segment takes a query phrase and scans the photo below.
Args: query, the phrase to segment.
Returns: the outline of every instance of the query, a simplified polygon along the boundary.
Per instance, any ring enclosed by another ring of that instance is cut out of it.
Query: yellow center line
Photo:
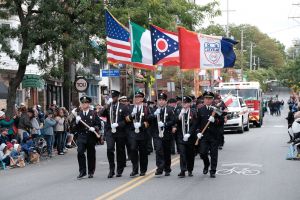
[[[113,199],[121,195],[134,188],[150,179],[154,177],[154,174],[156,170],[156,168],[148,172],[146,176],[142,176],[135,178],[132,180],[116,188],[111,191],[104,194],[96,198],[95,200],[112,199]],[[179,156],[172,159],[172,166],[178,163],[179,161]]]

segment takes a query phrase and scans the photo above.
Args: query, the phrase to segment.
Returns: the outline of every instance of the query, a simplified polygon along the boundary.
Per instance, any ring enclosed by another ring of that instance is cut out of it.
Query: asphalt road
[[[230,133],[225,135],[225,146],[219,155],[218,174],[216,179],[212,179],[207,175],[202,174],[203,162],[197,156],[195,164],[194,177],[178,178],[179,168],[178,155],[173,156],[173,170],[170,177],[155,177],[153,173],[155,168],[155,158],[153,153],[149,158],[149,167],[148,174],[144,177],[130,178],[131,166],[129,161],[122,178],[107,179],[108,167],[105,146],[97,146],[97,167],[94,179],[75,180],[78,173],[76,150],[70,150],[65,156],[56,156],[50,160],[46,160],[34,165],[29,165],[22,169],[0,170],[0,199],[44,200],[53,199],[59,200],[64,199],[82,200],[105,199],[137,200],[158,199],[169,200],[180,199],[242,200],[296,200],[300,199],[300,161],[285,161],[288,148],[288,138],[285,118],[287,113],[286,108],[281,117],[266,115],[263,128],[253,128],[243,134]]]

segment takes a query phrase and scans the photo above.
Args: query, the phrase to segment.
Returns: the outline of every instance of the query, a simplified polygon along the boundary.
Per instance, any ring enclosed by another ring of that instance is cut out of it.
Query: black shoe
[[[181,171],[178,175],[179,178],[184,178],[185,176],[185,172],[183,171]]]
[[[145,172],[141,172],[140,175],[141,176],[145,176],[147,174]]]
[[[189,171],[188,174],[189,177],[192,177],[193,175],[192,171]]]
[[[77,179],[81,179],[88,174],[84,173],[80,173],[77,178]]]
[[[210,176],[210,178],[216,178],[216,175],[213,173],[211,173]]]
[[[170,172],[165,172],[165,176],[170,176]]]
[[[162,175],[163,172],[162,171],[158,171],[158,169],[155,173],[155,175]]]
[[[208,169],[206,168],[203,169],[203,174],[207,175],[206,174],[208,173]]]
[[[114,171],[110,171],[108,175],[108,178],[113,178],[114,174],[115,175]]]
[[[93,178],[93,174],[89,174],[88,177],[89,178]]]
[[[122,175],[123,174],[119,173],[115,176],[118,177],[122,177]]]
[[[138,172],[131,172],[130,177],[134,177],[134,176],[138,175]]]

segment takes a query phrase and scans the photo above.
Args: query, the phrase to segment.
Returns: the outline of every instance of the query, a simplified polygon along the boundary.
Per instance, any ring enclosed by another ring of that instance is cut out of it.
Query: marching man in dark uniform
[[[90,104],[92,100],[90,97],[84,96],[80,98],[81,106],[81,111],[77,114],[75,110],[71,113],[75,113],[76,117],[76,129],[78,133],[77,146],[78,146],[77,150],[78,154],[77,155],[80,175],[76,178],[80,179],[87,175],[86,171],[86,160],[85,151],[87,151],[88,173],[88,178],[93,178],[95,170],[96,160],[96,155],[95,146],[97,142],[97,138],[94,132],[96,128],[101,126],[101,122],[98,116],[93,112],[95,111],[90,110]],[[81,121],[87,124],[91,128],[87,128]]]
[[[117,174],[116,177],[121,177],[125,166],[126,166],[126,155],[125,151],[126,135],[125,127],[126,123],[125,118],[128,114],[128,110],[126,106],[120,103],[119,103],[118,99],[120,94],[121,93],[115,90],[112,90],[111,93],[112,97],[108,101],[109,104],[105,105],[105,109],[101,115],[102,116],[107,118],[106,130],[105,133],[107,145],[107,155],[109,163],[109,170],[108,178],[112,178],[115,174],[115,144],[116,146]]]
[[[198,120],[197,119],[198,125],[198,132],[197,136],[200,140],[200,156],[204,163],[204,165],[203,174],[207,174],[210,166],[210,176],[211,178],[215,178],[216,171],[218,159],[218,155],[219,135],[216,123],[216,119],[222,117],[217,115],[212,107],[212,106],[214,95],[212,92],[204,92],[203,96],[204,98],[204,106],[199,109],[198,110],[197,116]],[[201,132],[205,127],[208,123],[209,121],[209,124],[202,136]],[[210,161],[208,155],[210,152]]]
[[[165,176],[169,176],[171,171],[171,146],[172,132],[172,128],[175,123],[174,113],[173,112],[172,108],[168,107],[167,104],[167,95],[161,92],[158,96],[158,107],[155,112],[151,115],[152,121],[154,124],[154,131],[153,135],[154,143],[156,154],[156,163],[157,169],[155,175],[162,175],[163,171],[165,171]]]
[[[220,109],[222,112],[222,118],[218,118],[216,122],[217,127],[219,132],[219,147],[218,147],[220,150],[223,149],[224,143],[225,143],[224,136],[224,124],[226,123],[227,119],[227,115],[228,109],[224,102],[223,102],[220,94],[215,94],[215,97],[213,105]]]
[[[147,106],[143,105],[144,93],[140,92],[136,92],[135,97],[135,101],[134,106],[131,111],[131,115],[126,117],[126,122],[130,122],[131,126],[130,131],[129,138],[131,149],[130,147],[132,166],[132,171],[130,175],[132,177],[137,175],[139,171],[140,166],[140,176],[145,176],[147,170],[148,164],[148,156],[147,145],[149,137],[147,129],[149,127],[148,118],[150,112]]]
[[[185,172],[188,171],[188,176],[193,176],[192,172],[193,172],[195,156],[195,147],[194,145],[196,140],[197,116],[196,110],[191,108],[192,99],[188,96],[184,96],[183,99],[183,106],[179,115],[176,115],[177,119],[177,138],[179,145],[180,151],[179,149],[180,155],[180,165],[181,171],[178,175],[179,177],[184,178],[185,176]]]

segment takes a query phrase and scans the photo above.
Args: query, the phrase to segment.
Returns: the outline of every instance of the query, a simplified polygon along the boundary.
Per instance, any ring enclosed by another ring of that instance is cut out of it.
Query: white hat
[[[0,111],[0,117],[4,116],[6,114],[2,111]]]

